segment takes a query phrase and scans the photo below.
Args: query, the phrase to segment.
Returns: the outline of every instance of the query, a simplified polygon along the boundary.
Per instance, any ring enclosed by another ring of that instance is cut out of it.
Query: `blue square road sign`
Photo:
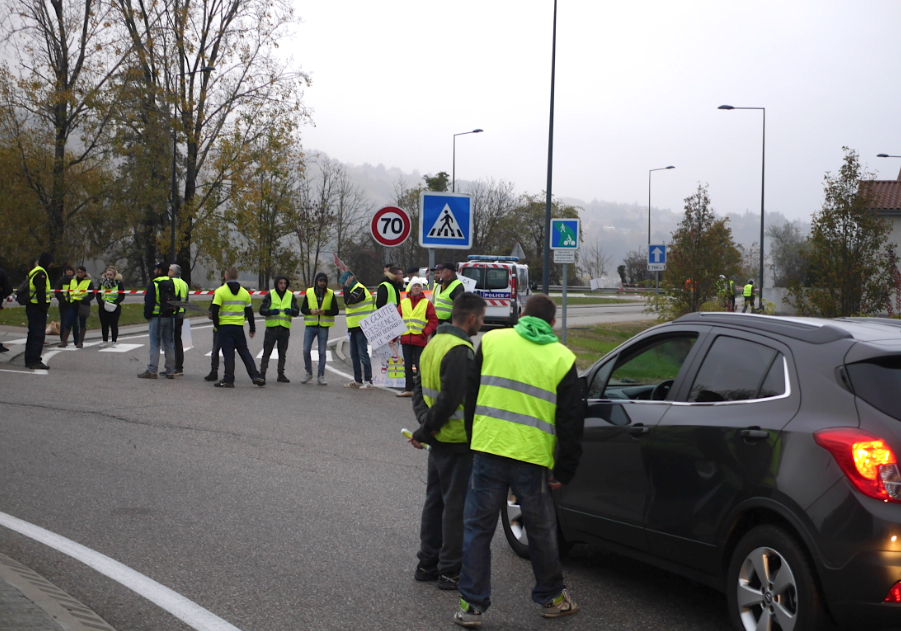
[[[573,219],[551,218],[551,230],[550,249],[554,250],[561,249],[577,250],[579,247],[580,219]]]
[[[472,249],[472,209],[471,196],[467,194],[428,192],[421,192],[420,197],[420,222],[419,239],[421,247],[447,249]]]

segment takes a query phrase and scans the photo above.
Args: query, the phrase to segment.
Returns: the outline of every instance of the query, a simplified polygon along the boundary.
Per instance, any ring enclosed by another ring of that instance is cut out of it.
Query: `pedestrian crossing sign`
[[[472,245],[472,204],[470,195],[444,192],[421,192],[420,197],[419,239],[421,247],[444,249],[470,249]]]

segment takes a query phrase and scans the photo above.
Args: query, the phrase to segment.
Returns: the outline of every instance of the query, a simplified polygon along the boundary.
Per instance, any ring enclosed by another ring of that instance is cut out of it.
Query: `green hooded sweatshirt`
[[[553,331],[551,325],[542,319],[532,316],[525,316],[520,318],[514,329],[519,335],[532,342],[540,345],[544,345],[559,341]]]

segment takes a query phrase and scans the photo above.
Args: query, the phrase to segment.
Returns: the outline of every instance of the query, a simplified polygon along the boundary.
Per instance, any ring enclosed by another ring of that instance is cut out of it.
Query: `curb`
[[[344,352],[344,347],[348,341],[343,337],[335,342],[335,352],[341,361],[347,363],[348,359]]]
[[[67,631],[115,631],[115,629],[94,612],[72,597],[27,567],[0,553],[0,580],[4,581],[20,592],[24,599],[36,605],[46,615],[44,628]],[[14,616],[18,614],[28,614],[28,603],[19,602],[10,613]]]

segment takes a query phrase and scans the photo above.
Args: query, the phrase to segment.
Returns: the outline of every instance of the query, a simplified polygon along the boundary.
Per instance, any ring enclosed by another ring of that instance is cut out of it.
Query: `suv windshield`
[[[874,407],[896,419],[901,420],[901,399],[898,395],[901,390],[901,356],[888,356],[848,365],[846,367],[855,394]]]

